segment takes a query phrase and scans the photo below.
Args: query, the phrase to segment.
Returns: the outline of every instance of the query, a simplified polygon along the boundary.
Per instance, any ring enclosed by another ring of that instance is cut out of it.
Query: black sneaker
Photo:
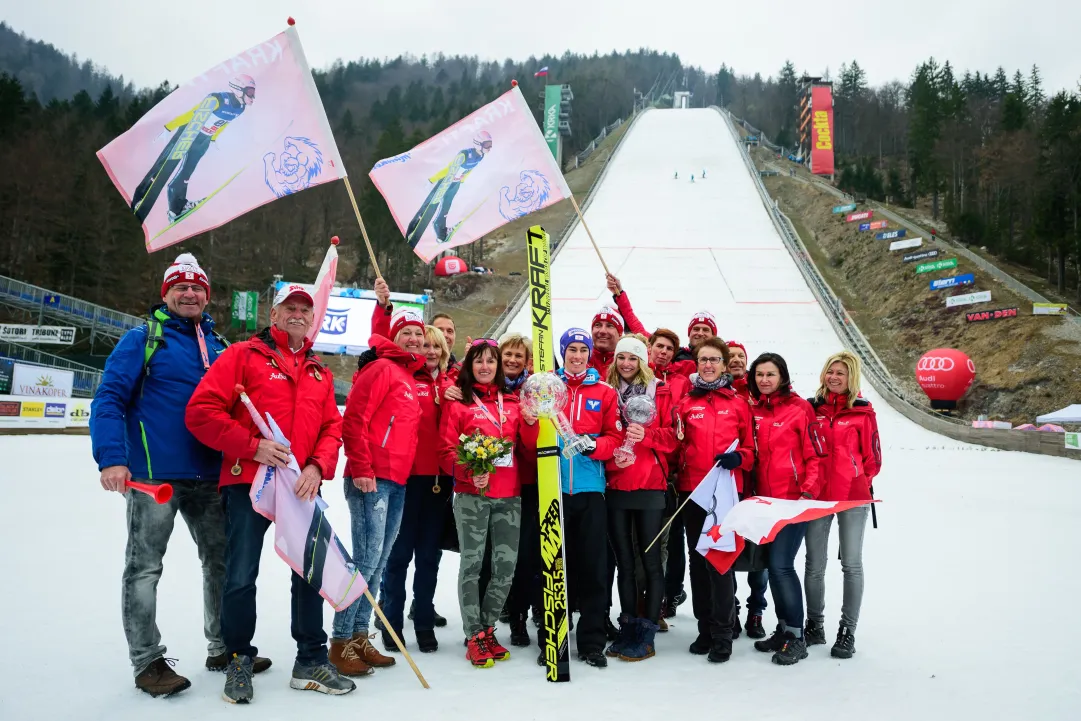
[[[700,633],[694,642],[691,643],[688,650],[691,654],[698,655],[704,655],[708,654],[712,647],[712,638],[707,634]]]
[[[756,641],[753,646],[757,651],[771,653],[778,652],[783,647],[785,640],[783,627],[779,626],[767,639]]]
[[[662,617],[667,619],[675,617],[677,613],[677,604],[666,599],[662,605]]]
[[[601,651],[591,651],[589,652],[579,652],[578,656],[578,660],[586,663],[591,666],[598,668],[606,668],[608,664],[607,659]]]
[[[500,623],[509,624],[511,619],[510,611],[508,609],[505,604],[498,617]]]
[[[772,662],[779,665],[795,665],[798,661],[808,657],[807,647],[805,641],[801,638],[797,638],[792,632],[786,631],[783,637],[783,646],[772,656]]]
[[[446,627],[447,623],[447,619],[443,617],[436,611],[434,611],[434,626],[439,628]],[[415,601],[412,601],[407,616],[408,620],[414,620],[415,610]],[[377,619],[376,624],[377,628],[383,629],[381,623]],[[380,605],[382,607],[381,602]]]
[[[423,653],[432,653],[438,651],[438,642],[433,630],[415,630],[415,635],[419,650]]]
[[[511,644],[515,647],[527,647],[531,644],[531,640],[528,631],[526,615],[522,614],[514,618],[511,623]]]
[[[674,600],[676,606],[682,605],[687,599],[687,594],[685,590],[681,590],[677,595]]]
[[[808,620],[804,630],[804,639],[808,647],[814,645],[825,644],[826,640],[825,631],[823,625],[819,622]]]
[[[619,629],[611,622],[610,616],[606,615],[605,618],[605,631],[608,642],[616,641],[619,637]]]
[[[731,658],[732,650],[732,639],[715,636],[711,639],[711,646],[708,655],[708,661],[712,663],[721,663],[726,662]]]
[[[855,653],[855,639],[853,630],[843,625],[839,627],[836,641],[831,650],[831,656],[836,658],[847,659],[851,658]]]
[[[766,635],[762,622],[762,617],[759,615],[749,615],[745,627],[745,631],[748,637],[754,639],[763,639]]]

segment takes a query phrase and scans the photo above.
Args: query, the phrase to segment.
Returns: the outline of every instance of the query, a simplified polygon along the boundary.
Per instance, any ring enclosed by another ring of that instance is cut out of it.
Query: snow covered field
[[[159,587],[159,620],[164,642],[194,686],[173,699],[152,699],[134,688],[120,620],[120,580],[125,539],[123,499],[100,489],[87,437],[0,437],[0,539],[6,551],[0,556],[0,717],[3,721],[256,718],[266,721],[304,717],[472,719],[710,718],[755,719],[1076,719],[1081,717],[1081,664],[1072,648],[1072,624],[1081,593],[1077,559],[1081,549],[1081,466],[1073,461],[973,447],[932,434],[905,420],[865,387],[879,414],[885,466],[876,484],[881,529],[868,531],[865,554],[867,584],[854,659],[839,662],[821,645],[794,668],[776,667],[742,636],[729,663],[715,666],[685,650],[696,634],[688,602],[657,641],[657,657],[637,665],[614,661],[603,671],[573,661],[571,684],[546,684],[534,649],[512,649],[512,659],[488,670],[475,670],[465,661],[455,588],[457,556],[444,555],[436,606],[451,624],[439,632],[440,652],[414,656],[433,688],[423,691],[405,662],[358,681],[358,691],[339,699],[288,689],[294,646],[289,634],[288,569],[266,544],[260,581],[257,645],[276,665],[255,679],[256,700],[249,708],[229,706],[219,699],[224,677],[203,670],[200,573],[193,543],[179,519]],[[683,335],[692,312],[707,307],[717,314],[723,337],[744,341],[752,356],[771,350],[787,358],[800,394],[813,393],[822,361],[841,345],[777,237],[721,117],[710,110],[649,111],[630,132],[587,216],[591,229],[647,327],[668,326]],[[581,228],[553,266],[555,328],[586,324],[607,296],[602,270]],[[840,564],[830,562],[826,630],[832,641],[840,609]],[[348,543],[348,517],[339,480],[324,489],[335,527]],[[527,330],[525,313],[511,327]],[[416,646],[407,622],[406,642]]]

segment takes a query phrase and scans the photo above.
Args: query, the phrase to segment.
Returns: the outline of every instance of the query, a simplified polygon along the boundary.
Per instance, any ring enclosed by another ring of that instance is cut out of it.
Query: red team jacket
[[[344,417],[343,436],[346,458],[345,476],[352,478],[378,478],[404,485],[411,472],[418,446],[418,435],[422,414],[421,404],[418,400],[414,373],[423,367],[423,358],[403,350],[393,342],[380,335],[373,335],[369,343],[377,357],[354,374],[352,388],[347,399]]]
[[[224,453],[218,485],[251,484],[259,464],[254,459],[262,435],[255,426],[247,409],[240,401],[235,385],[241,384],[260,414],[270,413],[290,443],[293,454],[302,468],[310,464],[318,466],[325,480],[334,479],[341,444],[342,420],[335,401],[332,373],[311,350],[311,341],[307,341],[301,351],[295,354],[288,348],[288,335],[272,326],[247,341],[236,343],[223,352],[205,375],[190,399],[185,412],[185,424],[199,442]]]
[[[870,403],[863,399],[857,399],[851,409],[846,407],[847,395],[828,393],[825,399],[814,398],[811,402],[825,442],[826,456],[821,459],[822,475],[820,483],[823,487],[817,499],[826,501],[867,500],[872,498],[870,490],[871,482],[881,469],[881,452],[876,415]]]
[[[822,439],[818,434],[814,413],[809,403],[793,393],[764,395],[749,408],[754,418],[757,461],[755,468],[755,495],[793,500],[805,493],[817,498],[820,492],[819,477],[819,451],[824,451]]]
[[[499,437],[514,441],[516,448],[520,445],[535,455],[538,432],[537,424],[530,426],[522,420],[520,403],[516,394],[502,394],[504,420],[500,429],[498,400],[500,395],[493,386],[484,384],[475,386],[476,395],[487,414],[475,405],[475,399],[469,396],[461,401],[448,401],[442,412],[438,447],[441,470],[455,479],[454,489],[456,493],[479,495],[478,489],[472,484],[470,471],[457,464],[457,447],[463,434],[468,435],[478,430],[485,435]],[[490,477],[485,495],[490,498],[512,498],[520,495],[520,465],[516,462],[517,452],[510,455],[515,460],[511,466],[498,467]]]
[[[662,382],[657,385],[654,398],[657,409],[657,417],[646,426],[646,437],[634,446],[635,452],[635,462],[626,468],[619,468],[613,459],[605,463],[607,488],[622,491],[653,490],[663,491],[667,489],[669,462],[669,454],[651,447],[650,429],[671,427],[672,409],[675,403],[670,386]],[[624,419],[621,423],[621,446],[626,434],[627,423]]]

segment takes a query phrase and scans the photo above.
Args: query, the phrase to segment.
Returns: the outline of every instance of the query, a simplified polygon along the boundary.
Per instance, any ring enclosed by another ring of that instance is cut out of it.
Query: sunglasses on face
[[[487,345],[494,348],[498,348],[498,344],[496,340],[487,338],[480,338],[472,341],[469,348],[475,347],[481,345]]]
[[[493,144],[492,141],[486,141],[482,143],[481,142],[481,147],[486,150],[490,150],[491,149]]]
[[[250,99],[254,99],[255,95],[255,88],[251,87],[243,88],[243,94]]]

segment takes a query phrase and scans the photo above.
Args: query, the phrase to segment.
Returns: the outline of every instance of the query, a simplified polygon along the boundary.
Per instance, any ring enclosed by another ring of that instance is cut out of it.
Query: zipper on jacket
[[[141,438],[146,458],[148,470],[148,480],[153,480],[150,453],[144,423],[140,420],[139,422],[141,434]]]
[[[855,477],[858,477],[859,475],[858,467],[851,453],[848,455],[850,456],[850,460],[853,466]]]
[[[797,485],[797,490],[799,481],[798,471],[796,465],[794,461],[793,451],[790,450],[790,462],[794,475],[795,481]]]
[[[385,448],[389,438],[393,424],[395,420],[395,416],[391,416],[384,438],[381,445],[381,448]]]

